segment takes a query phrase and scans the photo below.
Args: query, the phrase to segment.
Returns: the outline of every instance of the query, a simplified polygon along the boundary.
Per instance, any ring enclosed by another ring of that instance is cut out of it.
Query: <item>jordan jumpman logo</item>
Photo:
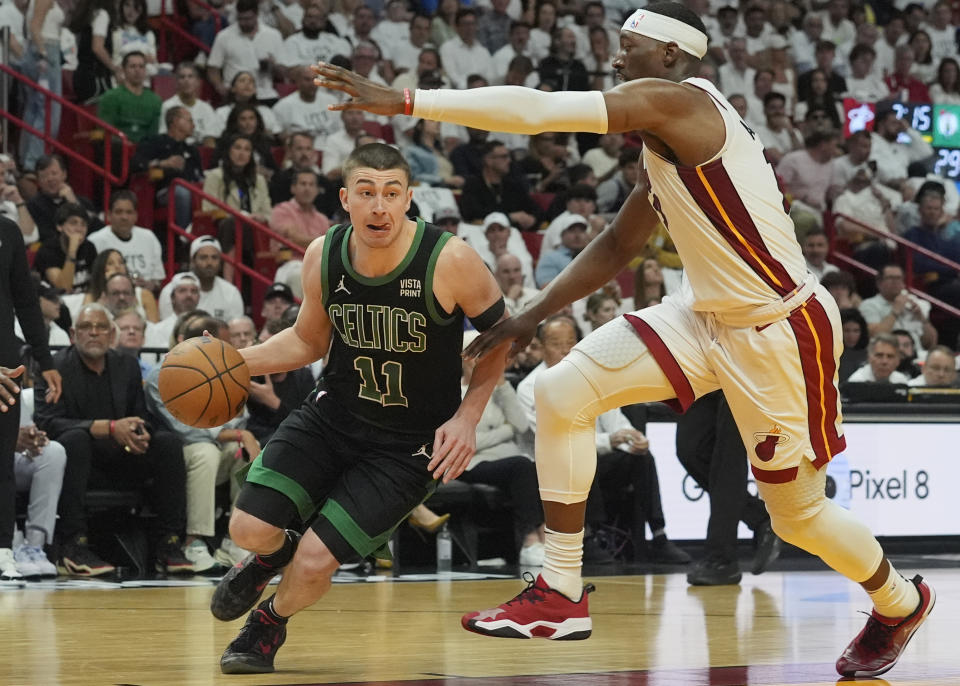
[[[344,279],[345,279],[344,275],[341,275],[339,283],[336,289],[335,289],[334,293],[343,292],[349,295],[351,292],[347,288],[344,283]]]
[[[427,444],[423,444],[416,452],[412,453],[412,456],[416,456],[421,455],[429,459],[431,455],[427,453]]]

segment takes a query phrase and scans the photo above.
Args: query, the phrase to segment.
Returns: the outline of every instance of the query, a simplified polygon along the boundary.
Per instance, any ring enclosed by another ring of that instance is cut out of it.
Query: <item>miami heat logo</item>
[[[765,462],[772,460],[774,456],[777,445],[784,444],[790,440],[789,436],[782,433],[782,429],[779,426],[775,425],[769,432],[758,432],[753,435],[756,442],[755,453],[759,459]]]

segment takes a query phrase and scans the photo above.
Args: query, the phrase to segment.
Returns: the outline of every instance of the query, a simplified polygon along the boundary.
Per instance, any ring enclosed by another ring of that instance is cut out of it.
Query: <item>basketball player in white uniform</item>
[[[463,616],[462,625],[473,632],[500,637],[570,639],[589,637],[592,627],[580,574],[585,501],[595,470],[594,419],[601,413],[626,404],[668,400],[684,409],[697,397],[720,388],[725,393],[747,449],[753,473],[778,536],[820,557],[831,567],[864,587],[875,606],[866,626],[836,662],[840,675],[869,677],[889,670],[934,604],[934,590],[918,576],[908,582],[892,567],[869,529],[824,496],[825,464],[845,447],[837,388],[837,365],[842,346],[839,312],[832,298],[808,272],[773,171],[764,158],[762,144],[710,82],[693,77],[708,45],[701,20],[682,4],[656,1],[626,20],[613,66],[626,83],[608,91],[546,93],[515,87],[399,92],[377,86],[347,71],[324,64],[315,68],[318,84],[353,96],[336,109],[355,108],[388,115],[401,113],[495,131],[530,134],[546,131],[641,132],[650,189],[635,189],[615,219],[524,311],[477,340],[466,353],[481,354],[507,338],[524,347],[541,319],[604,285],[642,250],[659,218],[667,228],[683,261],[686,276],[680,293],[659,305],[619,317],[585,337],[563,361],[538,377],[536,459],[547,528],[546,559],[541,577],[508,604]]]

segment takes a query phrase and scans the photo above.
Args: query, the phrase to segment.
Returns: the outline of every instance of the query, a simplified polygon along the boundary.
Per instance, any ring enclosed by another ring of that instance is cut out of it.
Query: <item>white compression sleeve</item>
[[[417,90],[414,101],[413,116],[430,120],[453,123],[489,131],[522,134],[535,134],[548,131],[606,133],[608,129],[608,119],[603,94],[598,91],[569,91],[552,93],[519,86],[496,86],[463,90],[438,89],[434,90]]]

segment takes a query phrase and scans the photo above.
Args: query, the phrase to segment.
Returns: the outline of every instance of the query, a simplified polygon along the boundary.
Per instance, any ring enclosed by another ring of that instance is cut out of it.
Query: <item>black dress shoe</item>
[[[669,564],[686,564],[692,561],[691,556],[680,548],[675,544],[664,536],[658,536],[653,538],[648,547],[647,554],[647,560],[651,562]]]
[[[592,536],[584,539],[583,550],[583,562],[590,564],[611,564],[614,560],[613,555],[602,545],[596,536]]]
[[[739,584],[741,577],[738,562],[715,557],[709,557],[695,563],[688,573],[687,578],[689,584],[697,586],[730,585]]]
[[[777,558],[780,552],[782,543],[780,538],[775,534],[769,520],[755,530],[754,537],[755,550],[754,559],[751,569],[751,573],[755,575],[763,573]]]

